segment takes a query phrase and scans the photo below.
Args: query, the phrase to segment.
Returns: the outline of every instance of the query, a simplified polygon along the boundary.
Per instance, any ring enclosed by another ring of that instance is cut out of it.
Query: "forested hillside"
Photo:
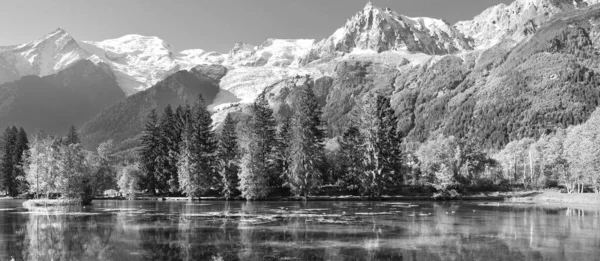
[[[151,88],[127,97],[126,99],[103,111],[82,127],[81,132],[83,143],[86,147],[93,148],[102,142],[111,139],[119,143],[135,137],[141,133],[143,129],[145,119],[152,110],[162,111],[169,105],[174,108],[180,105],[186,104],[191,104],[200,93],[204,97],[207,103],[212,103],[219,90],[218,84],[219,76],[211,76],[199,70],[194,69],[190,71],[180,71],[168,77]],[[133,140],[130,145],[124,144],[130,147],[139,145],[139,141]]]

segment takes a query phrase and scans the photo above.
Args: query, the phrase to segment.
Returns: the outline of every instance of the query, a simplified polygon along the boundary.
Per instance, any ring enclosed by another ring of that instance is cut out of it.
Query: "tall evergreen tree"
[[[176,128],[176,131],[179,135],[179,142],[183,142],[183,136],[186,126],[186,125],[190,125],[192,122],[192,109],[190,105],[186,104],[182,106],[178,106],[175,112],[176,120],[174,128]]]
[[[397,131],[397,120],[393,110],[390,105],[390,99],[380,95],[373,97],[363,105],[361,116],[361,132],[364,139],[364,143],[361,150],[364,152],[363,161],[365,170],[361,176],[362,190],[362,194],[372,197],[380,197],[385,190],[389,187],[388,185],[394,183],[394,178],[400,178],[399,172],[400,168],[401,153],[400,148],[401,138]]]
[[[191,146],[194,164],[196,164],[197,171],[196,172],[198,184],[198,192],[202,194],[207,192],[212,187],[220,183],[218,177],[216,163],[216,157],[217,143],[212,128],[212,119],[202,95],[199,95],[198,100],[192,109],[193,113],[193,120],[191,140],[192,145]]]
[[[289,169],[290,158],[289,155],[289,149],[291,142],[291,120],[288,116],[282,120],[279,129],[277,133],[277,141],[275,149],[275,166],[274,170],[279,179],[277,182],[279,184],[283,184],[286,179],[288,169]]]
[[[247,154],[242,158],[242,171],[240,177],[240,190],[244,198],[251,200],[264,198],[270,193],[273,188],[280,188],[282,184],[275,184],[276,176],[274,175],[273,167],[275,162],[274,155],[274,148],[276,144],[275,120],[273,116],[273,112],[269,105],[264,93],[262,93],[255,101],[252,106],[252,117],[249,125],[250,129],[249,137],[248,150]]]
[[[351,127],[344,133],[340,143],[340,147],[342,171],[344,174],[341,178],[345,187],[346,187],[352,191],[357,192],[361,186],[360,177],[363,174],[364,170],[362,159],[363,159],[363,151],[359,148],[363,145],[363,140],[359,129],[355,127]]]
[[[199,184],[197,172],[197,166],[194,159],[192,139],[192,134],[191,123],[187,123],[184,127],[184,130],[182,134],[182,141],[180,145],[180,150],[177,164],[178,178],[179,186],[184,194],[188,196],[190,199],[197,194]]]
[[[13,174],[15,178],[16,186],[19,193],[27,190],[27,185],[25,181],[24,166],[24,159],[26,155],[24,155],[29,149],[28,143],[29,145],[27,134],[22,127],[18,129],[20,130],[13,129],[13,132],[16,132],[16,142],[12,152],[13,158]]]
[[[141,139],[142,146],[140,150],[140,161],[142,170],[141,187],[146,189],[153,193],[156,193],[157,183],[156,173],[158,168],[156,159],[159,157],[160,131],[158,123],[158,117],[155,110],[152,110],[148,116]]]
[[[6,191],[9,196],[15,196],[17,192],[14,168],[13,156],[14,150],[17,144],[17,140],[18,132],[19,131],[15,132],[16,128],[12,127],[7,127],[2,137],[2,150],[3,148],[2,156],[0,164],[1,184],[1,188]]]
[[[180,134],[177,129],[177,119],[170,105],[167,105],[163,113],[160,118],[158,126],[159,138],[159,154],[157,159],[157,181],[158,189],[164,192],[169,192],[173,193],[179,191],[179,186],[177,170],[177,164],[179,149]]]
[[[63,144],[69,146],[67,145],[78,144],[81,142],[76,127],[73,125],[72,124],[68,132],[64,138],[63,140]]]
[[[238,185],[239,187],[239,174],[240,166],[239,168],[240,152],[236,131],[236,123],[233,119],[230,114],[227,114],[223,124],[223,128],[221,134],[219,142],[218,157],[220,170],[219,171],[222,182],[222,193],[225,198],[228,199],[239,194]]]
[[[297,107],[292,120],[291,126],[290,163],[288,174],[287,182],[295,196],[302,196],[306,197],[310,195],[317,189],[321,182],[322,175],[321,168],[324,156],[323,141],[323,133],[320,127],[320,116],[321,112],[311,86],[302,87]]]

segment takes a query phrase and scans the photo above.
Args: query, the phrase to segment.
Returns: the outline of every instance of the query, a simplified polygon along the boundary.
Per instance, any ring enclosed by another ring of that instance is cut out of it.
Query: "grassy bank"
[[[544,192],[540,194],[533,197],[532,201],[540,203],[549,203],[572,204],[581,204],[600,205],[600,194],[592,193],[586,193],[580,194],[576,193],[570,194],[555,192]]]
[[[80,199],[32,199],[24,202],[23,201],[23,206],[27,208],[28,207],[44,207],[61,206],[65,206],[82,205],[82,200]]]

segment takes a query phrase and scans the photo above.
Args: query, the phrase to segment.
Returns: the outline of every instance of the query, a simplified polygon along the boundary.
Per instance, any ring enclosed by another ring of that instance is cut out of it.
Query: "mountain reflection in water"
[[[600,260],[600,209],[563,208],[497,203],[446,203],[424,202],[401,203],[383,202],[197,202],[96,201],[91,207],[75,207],[57,210],[28,210],[21,207],[22,201],[2,200],[0,204],[0,260],[10,260],[11,256],[18,260],[293,260]]]

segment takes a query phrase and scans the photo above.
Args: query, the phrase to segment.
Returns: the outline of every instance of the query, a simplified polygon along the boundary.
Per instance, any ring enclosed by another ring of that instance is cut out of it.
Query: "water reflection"
[[[551,260],[597,260],[600,253],[600,211],[591,209],[543,207],[528,205],[519,205],[459,203],[426,203],[407,204],[376,202],[229,202],[177,203],[122,201],[96,202],[92,208],[73,208],[59,211],[33,212],[21,208],[18,201],[0,202],[0,209],[11,209],[0,213],[0,260],[8,260],[12,255],[17,260],[281,260]]]

